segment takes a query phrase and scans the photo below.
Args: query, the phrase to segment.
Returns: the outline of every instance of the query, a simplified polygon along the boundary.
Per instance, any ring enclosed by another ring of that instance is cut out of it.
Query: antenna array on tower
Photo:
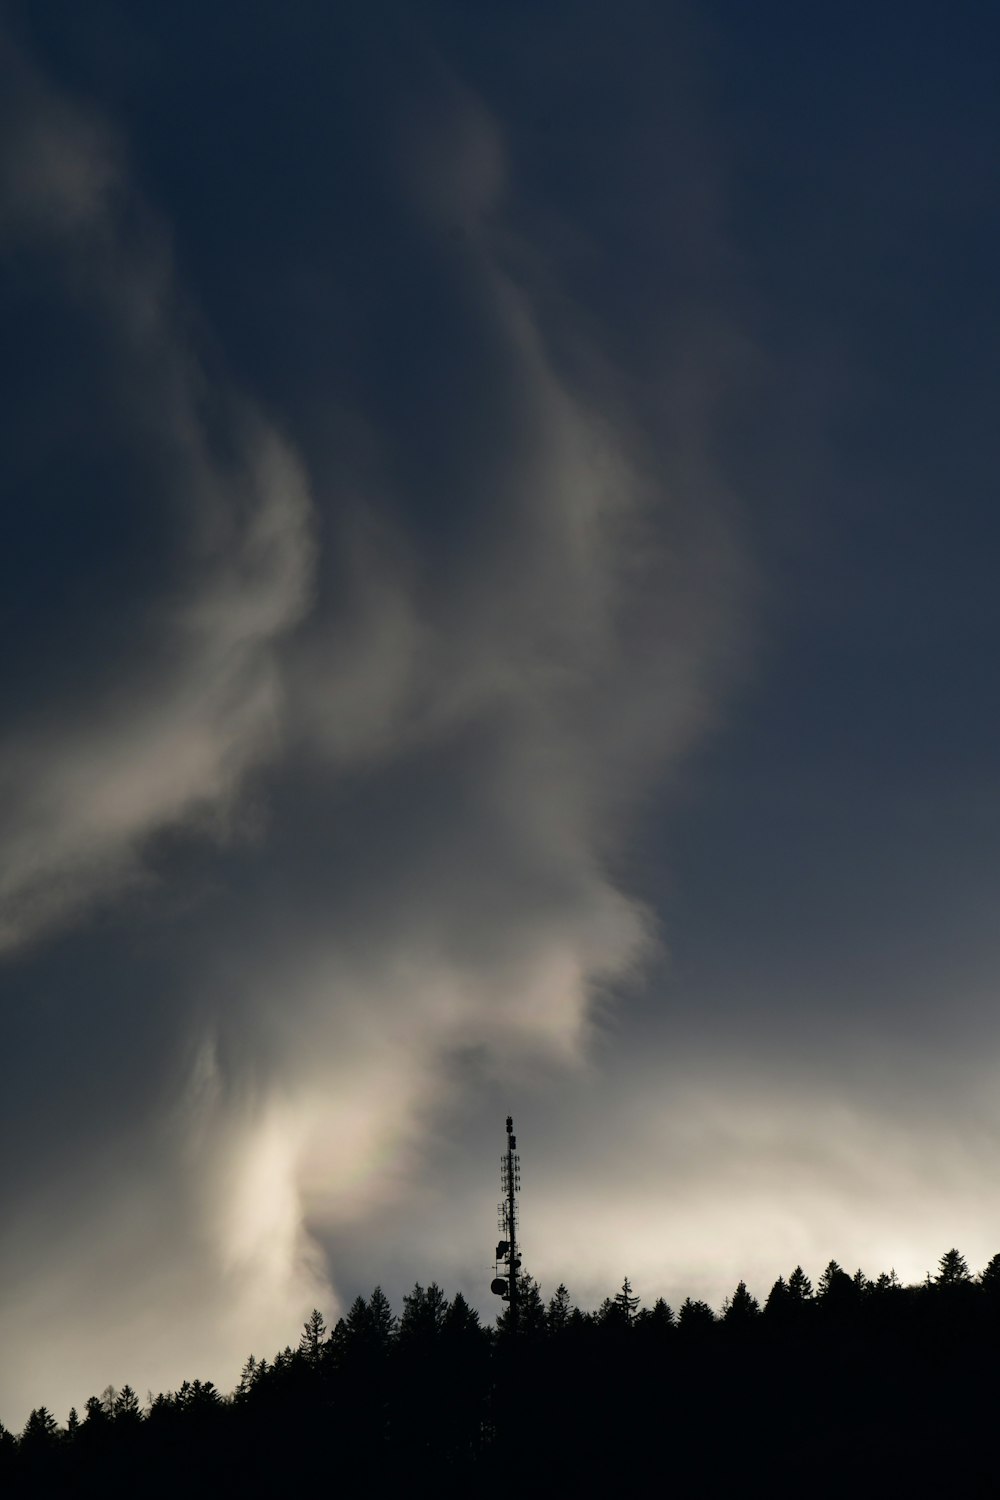
[[[520,1168],[519,1157],[516,1153],[516,1138],[514,1134],[512,1116],[506,1118],[507,1150],[501,1160],[501,1182],[503,1197],[498,1206],[498,1227],[503,1237],[497,1244],[493,1279],[491,1290],[510,1304],[510,1325],[513,1332],[517,1328],[518,1282],[517,1272],[521,1264],[517,1243],[519,1220],[516,1194],[520,1188]]]

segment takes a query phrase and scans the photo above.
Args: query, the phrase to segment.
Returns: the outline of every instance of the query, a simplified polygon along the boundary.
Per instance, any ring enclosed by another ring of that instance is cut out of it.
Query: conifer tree
[[[570,1294],[565,1284],[560,1283],[550,1300],[546,1312],[546,1322],[549,1333],[555,1335],[564,1331],[568,1322],[570,1311]]]
[[[95,1430],[103,1426],[108,1420],[108,1414],[100,1397],[92,1395],[85,1401],[85,1413],[83,1427]]]
[[[689,1298],[681,1304],[678,1315],[678,1330],[686,1337],[703,1335],[715,1325],[716,1319],[712,1308],[702,1300]]]
[[[398,1321],[393,1312],[390,1304],[380,1285],[376,1285],[368,1301],[371,1330],[374,1341],[383,1349],[389,1346],[397,1332]]]
[[[818,1284],[817,1295],[820,1300],[824,1300],[832,1295],[836,1295],[837,1289],[845,1282],[850,1285],[851,1279],[835,1259],[831,1259],[822,1273]]]
[[[150,1398],[149,1405],[148,1420],[155,1425],[168,1419],[172,1406],[172,1401],[168,1394],[161,1392]]]
[[[992,1298],[1000,1300],[1000,1252],[993,1255],[980,1275],[979,1282],[984,1291]]]
[[[892,1267],[889,1272],[881,1272],[872,1284],[870,1282],[870,1290],[875,1294],[881,1296],[898,1292],[902,1289],[900,1281],[895,1271]]]
[[[234,1399],[238,1402],[242,1402],[247,1399],[258,1377],[259,1367],[255,1357],[252,1353],[247,1359],[242,1369],[237,1386],[234,1393]]]
[[[939,1263],[936,1284],[941,1287],[952,1287],[969,1283],[971,1278],[966,1258],[954,1247],[941,1256]]]
[[[518,1299],[517,1308],[517,1332],[519,1336],[530,1338],[543,1334],[547,1326],[545,1305],[542,1300],[538,1283],[525,1272],[517,1272]],[[508,1335],[512,1329],[511,1311],[508,1303],[498,1315],[496,1323],[498,1333]]]
[[[813,1295],[812,1283],[801,1266],[797,1265],[789,1277],[787,1285],[789,1295],[792,1302],[800,1305],[811,1300]]]
[[[846,1319],[853,1319],[860,1302],[862,1294],[861,1286],[856,1279],[852,1279],[835,1260],[830,1260],[820,1278],[817,1291],[817,1305],[824,1319],[829,1323],[835,1324]]]
[[[223,1399],[212,1381],[203,1381],[197,1378],[192,1381],[184,1381],[177,1394],[178,1404],[190,1411],[205,1414],[221,1405]],[[292,1352],[287,1346],[284,1353],[291,1362]]]
[[[525,1336],[534,1337],[544,1333],[546,1326],[546,1309],[541,1297],[539,1285],[532,1277],[519,1274],[519,1300],[518,1311],[520,1332]]]
[[[139,1421],[141,1416],[139,1401],[136,1394],[129,1384],[125,1384],[116,1395],[113,1408],[114,1419],[125,1424],[133,1424]]]
[[[664,1330],[672,1329],[675,1325],[673,1311],[663,1298],[659,1297],[655,1300],[652,1309],[645,1310],[639,1316],[659,1329]]]
[[[614,1304],[620,1319],[627,1326],[631,1326],[640,1300],[634,1293],[629,1279],[626,1277],[619,1292],[615,1295]]]
[[[329,1341],[331,1355],[336,1365],[344,1361],[370,1357],[378,1348],[373,1332],[371,1311],[365,1299],[359,1294],[351,1305],[346,1316],[338,1319]]]
[[[786,1315],[789,1324],[801,1329],[814,1310],[813,1290],[811,1281],[801,1266],[797,1264],[787,1280]]]
[[[764,1305],[764,1316],[775,1323],[786,1322],[790,1313],[791,1301],[787,1284],[783,1277],[779,1276],[771,1287]]]
[[[478,1341],[483,1336],[478,1311],[469,1304],[461,1292],[457,1292],[446,1312],[444,1323],[444,1330],[450,1341],[474,1338]]]
[[[723,1322],[730,1328],[746,1327],[759,1317],[761,1312],[759,1302],[749,1292],[744,1281],[741,1280],[726,1307],[723,1316]]]
[[[424,1345],[434,1343],[443,1329],[448,1304],[442,1289],[436,1282],[432,1282],[426,1289],[417,1282],[411,1292],[404,1296],[402,1317],[399,1326],[399,1337],[403,1345],[419,1344]]]
[[[45,1406],[31,1410],[21,1436],[21,1449],[25,1452],[38,1452],[54,1447],[58,1439],[58,1426],[55,1418]]]
[[[319,1367],[327,1331],[324,1318],[321,1312],[314,1308],[304,1325],[297,1350],[311,1368]]]

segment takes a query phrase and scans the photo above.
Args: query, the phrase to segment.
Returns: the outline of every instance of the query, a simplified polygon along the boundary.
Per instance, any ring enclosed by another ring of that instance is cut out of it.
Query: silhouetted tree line
[[[45,1406],[32,1411],[19,1437],[0,1427],[0,1495],[282,1495],[307,1482],[334,1493],[381,1492],[398,1485],[407,1493],[521,1492],[636,1493],[658,1483],[681,1495],[782,1494],[786,1495],[1000,1494],[998,1347],[1000,1343],[1000,1254],[974,1279],[961,1253],[950,1249],[923,1284],[903,1286],[892,1271],[871,1279],[830,1262],[815,1288],[800,1266],[774,1283],[762,1306],[741,1281],[718,1314],[703,1301],[687,1298],[675,1312],[661,1299],[644,1308],[628,1280],[594,1312],[582,1312],[561,1284],[546,1304],[535,1281],[522,1275],[517,1330],[508,1307],[489,1329],[459,1293],[450,1301],[436,1284],[413,1287],[398,1318],[380,1288],[355,1302],[330,1331],[315,1310],[297,1342],[268,1359],[250,1356],[231,1395],[197,1379],[142,1402],[128,1385],[92,1397],[60,1427]]]

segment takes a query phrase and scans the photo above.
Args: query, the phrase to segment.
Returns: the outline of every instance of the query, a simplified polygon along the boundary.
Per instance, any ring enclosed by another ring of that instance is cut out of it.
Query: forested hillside
[[[271,1357],[249,1357],[235,1391],[227,1396],[198,1378],[143,1403],[128,1385],[93,1396],[61,1428],[45,1406],[33,1411],[20,1437],[0,1429],[0,1493],[12,1495],[284,1495],[310,1483],[332,1493],[379,1493],[400,1487],[409,1493],[599,1493],[613,1486],[628,1495],[656,1486],[698,1496],[761,1492],[806,1496],[940,1492],[957,1495],[998,1493],[996,1352],[1000,1335],[1000,1254],[975,1278],[958,1250],[948,1251],[924,1285],[902,1286],[891,1271],[872,1280],[830,1262],[815,1288],[800,1267],[774,1284],[762,1307],[741,1282],[719,1312],[688,1298],[675,1312],[661,1300],[645,1308],[628,1281],[595,1312],[581,1312],[561,1285],[546,1303],[532,1279],[523,1277],[517,1329],[508,1310],[488,1329],[460,1294],[449,1301],[437,1285],[413,1287],[398,1318],[380,1289],[357,1301],[331,1331],[314,1311],[297,1342]]]

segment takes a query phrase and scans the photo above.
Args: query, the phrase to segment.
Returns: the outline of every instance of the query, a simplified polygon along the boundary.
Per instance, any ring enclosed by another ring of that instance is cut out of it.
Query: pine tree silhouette
[[[641,1298],[634,1294],[630,1281],[626,1276],[619,1292],[615,1295],[614,1302],[615,1307],[622,1322],[627,1326],[631,1326]]]

